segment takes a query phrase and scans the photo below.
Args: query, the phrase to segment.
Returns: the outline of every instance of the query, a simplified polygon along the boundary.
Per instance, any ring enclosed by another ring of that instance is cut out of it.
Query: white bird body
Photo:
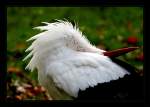
[[[106,56],[103,55],[104,50],[99,49],[92,45],[90,43],[75,26],[74,28],[71,23],[62,21],[57,21],[59,22],[51,23],[45,23],[48,25],[44,26],[36,27],[38,29],[43,30],[47,30],[43,32],[34,36],[27,41],[34,40],[32,44],[26,51],[30,51],[29,55],[24,59],[26,59],[32,56],[31,60],[27,66],[28,69],[33,70],[37,67],[38,73],[38,77],[39,81],[48,91],[51,97],[52,96],[54,100],[55,99],[70,99],[73,97],[78,97],[78,94],[79,90],[86,90],[87,88],[96,86],[98,83],[102,83],[109,82],[112,80],[116,80],[123,77],[127,74],[131,74],[123,68],[111,61],[111,59]]]

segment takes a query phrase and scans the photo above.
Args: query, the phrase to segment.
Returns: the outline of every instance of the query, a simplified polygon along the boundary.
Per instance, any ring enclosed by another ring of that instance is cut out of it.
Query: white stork
[[[31,59],[26,68],[32,71],[36,68],[38,72],[38,79],[40,84],[46,88],[51,97],[55,100],[78,99],[100,99],[122,98],[122,96],[130,96],[129,93],[125,93],[122,95],[117,91],[122,89],[120,85],[125,84],[123,82],[119,84],[117,81],[123,81],[122,78],[127,78],[128,84],[132,83],[132,78],[128,78],[133,75],[130,70],[122,66],[111,60],[110,56],[122,51],[118,51],[106,52],[105,50],[99,49],[92,45],[79,30],[76,26],[73,26],[70,22],[59,20],[53,23],[42,22],[47,25],[43,26],[35,27],[35,29],[39,29],[43,31],[43,32],[36,35],[26,41],[33,41],[30,47],[25,52],[31,51],[28,55],[24,60],[25,60],[31,57]],[[133,50],[137,48],[132,48],[128,50]],[[130,88],[125,85],[123,87]],[[123,90],[128,90],[127,88]]]

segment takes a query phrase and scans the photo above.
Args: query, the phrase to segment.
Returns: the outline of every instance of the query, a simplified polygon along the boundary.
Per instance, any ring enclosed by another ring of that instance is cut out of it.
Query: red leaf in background
[[[7,71],[10,73],[17,73],[15,74],[20,73],[21,70],[19,68],[15,67],[8,67]]]
[[[130,44],[136,44],[138,42],[138,38],[135,36],[130,36],[127,38],[127,42]]]
[[[142,52],[140,55],[136,57],[137,60],[142,61],[144,60],[144,56]]]
[[[45,89],[41,86],[35,86],[34,89],[34,93],[37,94],[44,92],[45,92]]]
[[[18,95],[17,95],[14,97],[18,100],[22,100],[23,99],[22,96]]]
[[[23,73],[22,73],[20,68],[16,67],[8,67],[7,72],[10,73],[14,73],[18,76],[20,77],[24,77]]]

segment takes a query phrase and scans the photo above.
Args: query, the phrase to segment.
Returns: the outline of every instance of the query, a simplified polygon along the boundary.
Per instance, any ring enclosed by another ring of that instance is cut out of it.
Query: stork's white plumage
[[[113,80],[116,80],[123,77],[127,74],[131,74],[129,72],[120,66],[115,63],[109,58],[108,57],[103,55],[104,50],[96,48],[96,47],[91,44],[79,30],[77,27],[68,22],[59,20],[60,21],[58,21],[54,23],[49,23],[43,22],[47,25],[43,26],[35,27],[37,29],[43,30],[45,31],[32,37],[27,41],[33,41],[32,45],[25,51],[30,51],[29,55],[25,58],[25,60],[31,57],[31,59],[29,63],[26,68],[33,71],[36,67],[38,71],[38,78],[40,83],[47,89],[49,93],[53,98],[54,99],[69,99],[72,97],[78,97],[78,94],[80,90],[82,91],[87,89],[87,88],[96,86],[98,83],[102,83],[109,82]]]

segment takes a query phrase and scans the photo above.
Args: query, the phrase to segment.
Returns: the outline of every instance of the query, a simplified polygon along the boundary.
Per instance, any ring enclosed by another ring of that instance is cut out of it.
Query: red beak
[[[129,47],[127,48],[123,48],[111,51],[103,52],[104,55],[110,57],[116,57],[129,52],[131,51],[135,51],[133,50],[140,48],[138,47]]]

